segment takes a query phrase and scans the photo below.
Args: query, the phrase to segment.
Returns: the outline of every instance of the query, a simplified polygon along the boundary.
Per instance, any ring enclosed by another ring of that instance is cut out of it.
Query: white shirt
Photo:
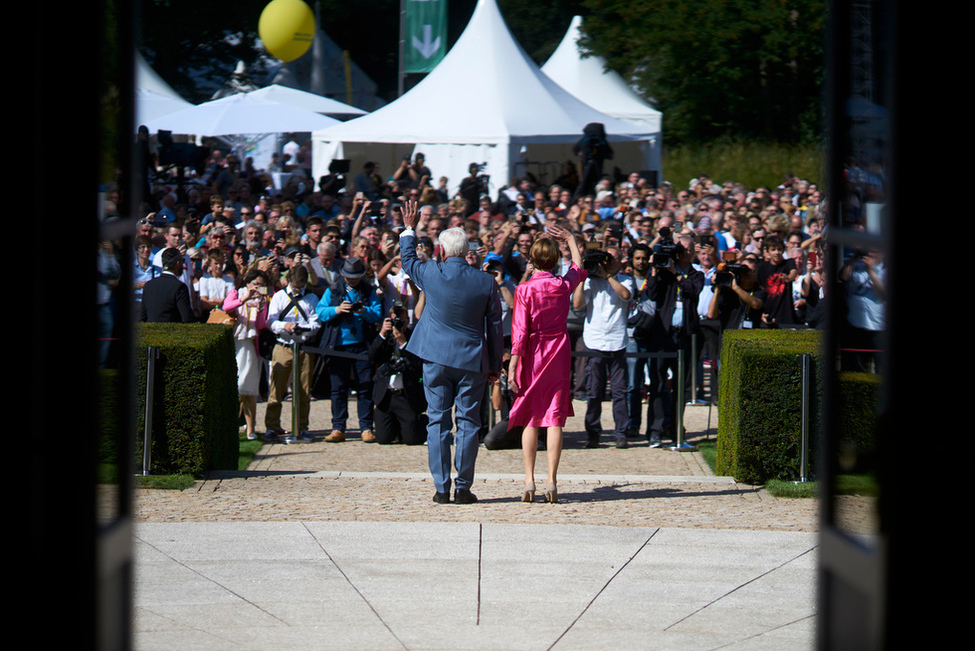
[[[293,297],[289,289],[285,288],[275,293],[269,304],[267,321],[271,330],[275,333],[280,341],[290,343],[294,338],[303,343],[311,338],[321,325],[315,308],[318,302],[317,296],[310,292],[306,292],[295,306],[290,309],[285,313],[281,313],[291,302]],[[308,331],[293,336],[285,330],[285,323],[295,322],[301,327]]]
[[[233,286],[233,279],[228,275],[217,278],[209,275],[205,275],[199,279],[199,293],[201,297],[205,297],[211,302],[222,301],[226,298]]]
[[[621,298],[612,287],[607,279],[597,276],[590,276],[585,280],[583,292],[586,302],[586,314],[583,333],[583,339],[586,346],[592,350],[608,352],[626,349],[627,341],[627,319],[629,311],[629,301]],[[633,294],[634,289],[631,276],[617,275],[615,279]]]

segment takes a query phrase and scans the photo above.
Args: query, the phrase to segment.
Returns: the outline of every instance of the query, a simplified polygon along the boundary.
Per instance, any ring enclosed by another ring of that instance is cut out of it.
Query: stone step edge
[[[212,471],[206,476],[207,480],[234,479],[292,478],[324,479],[368,479],[432,481],[431,475],[424,473],[346,471],[285,471],[263,470],[247,470],[243,471]],[[615,484],[628,483],[650,484],[659,483],[689,483],[736,484],[734,478],[726,476],[666,476],[644,475],[563,475],[558,478],[559,483],[611,483]],[[523,482],[524,476],[520,474],[480,473],[475,476],[475,482],[492,481],[516,481]]]

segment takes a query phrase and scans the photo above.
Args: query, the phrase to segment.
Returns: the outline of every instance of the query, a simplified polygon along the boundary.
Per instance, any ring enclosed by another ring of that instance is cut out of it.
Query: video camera
[[[612,260],[613,256],[600,248],[600,243],[596,242],[587,242],[585,245],[585,253],[583,259],[583,267],[590,276],[598,274],[599,270]]]
[[[651,259],[651,263],[653,267],[660,269],[668,268],[673,260],[674,262],[678,256],[684,252],[684,248],[682,244],[673,240],[673,232],[671,228],[664,227],[659,230],[662,239],[653,247],[653,254]]]
[[[172,131],[160,130],[157,134],[159,145],[159,163],[164,166],[177,166],[182,172],[182,168],[193,168],[198,176],[202,176],[205,170],[210,153],[210,149],[187,142],[175,142],[172,136]]]
[[[731,287],[732,281],[739,278],[750,270],[746,265],[735,263],[735,252],[724,252],[722,261],[718,263],[715,273],[712,279],[712,284],[717,287]]]
[[[478,193],[480,196],[489,195],[490,191],[489,185],[490,176],[484,173],[487,167],[487,162],[482,163],[470,163],[469,170],[472,176],[476,178]]]

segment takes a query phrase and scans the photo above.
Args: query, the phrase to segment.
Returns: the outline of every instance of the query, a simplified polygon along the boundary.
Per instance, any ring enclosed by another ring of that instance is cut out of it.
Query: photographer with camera
[[[480,164],[473,162],[469,166],[469,176],[465,177],[460,183],[459,192],[460,196],[466,201],[466,216],[473,214],[479,207],[481,198],[489,195],[489,177],[482,173],[488,164],[484,163]]]
[[[626,397],[628,386],[628,372],[625,353],[627,345],[627,320],[633,289],[632,278],[619,274],[621,264],[618,250],[593,248],[589,242],[582,263],[589,277],[577,286],[573,295],[573,308],[585,311],[583,340],[587,349],[601,354],[589,358],[586,368],[587,394],[587,408],[585,426],[588,437],[587,448],[599,447],[599,438],[602,432],[601,414],[607,376],[610,381],[616,444],[618,448],[629,447],[626,438],[628,415]]]
[[[341,442],[345,440],[346,423],[349,416],[348,400],[350,388],[355,388],[357,395],[357,413],[362,442],[373,442],[372,366],[368,359],[368,346],[374,334],[374,327],[382,318],[381,302],[374,287],[364,280],[366,273],[365,263],[353,255],[345,260],[338,278],[324,293],[316,308],[317,316],[327,328],[322,337],[321,347],[332,349],[341,354],[330,357],[328,365],[330,373],[331,393],[332,431],[324,438],[328,442]]]
[[[686,396],[690,395],[691,368],[690,349],[691,337],[699,330],[698,300],[704,284],[704,273],[694,266],[696,247],[693,235],[685,231],[676,237],[668,229],[662,233],[660,242],[654,247],[651,262],[651,274],[646,291],[655,305],[655,313],[650,326],[650,347],[653,352],[675,353],[681,350],[685,352],[683,370]],[[650,398],[648,408],[648,437],[651,447],[659,447],[665,437],[677,442],[677,429],[683,425],[675,421],[677,410],[677,391],[672,391],[668,383],[668,372],[672,373],[675,384],[680,376],[678,358],[651,359],[650,368]]]
[[[272,441],[286,433],[281,426],[282,403],[292,374],[293,363],[292,343],[296,341],[302,344],[311,341],[321,326],[316,310],[318,300],[315,294],[307,290],[308,270],[302,265],[298,265],[289,273],[287,286],[274,294],[268,306],[267,322],[271,331],[276,335],[277,341],[272,353],[269,386],[269,394],[265,415],[266,434],[265,440]],[[313,368],[311,354],[299,351],[300,386],[292,388],[299,401],[299,428],[301,437],[306,439],[309,426],[310,403],[309,398]]]
[[[636,243],[630,251],[630,263],[634,292],[629,311],[627,353],[646,353],[650,351],[650,326],[656,311],[656,304],[650,298],[648,290],[650,278],[650,262],[652,254],[650,247],[642,243]],[[629,436],[637,436],[641,427],[643,390],[649,359],[645,357],[628,357],[627,362],[629,379],[628,394],[629,417],[627,430]]]
[[[368,355],[374,369],[372,396],[374,407],[375,439],[379,444],[390,444],[398,440],[407,445],[422,445],[426,440],[426,423],[424,418],[426,403],[422,382],[422,361],[414,354],[406,350],[410,332],[407,308],[398,301],[389,309],[387,317],[383,321],[378,334],[369,346]]]
[[[714,290],[707,314],[708,318],[720,322],[722,330],[733,329],[745,329],[762,327],[762,312],[764,305],[765,291],[757,282],[757,256],[753,253],[745,254],[741,263],[735,263],[735,252],[727,252],[727,258],[718,264],[712,280]]]

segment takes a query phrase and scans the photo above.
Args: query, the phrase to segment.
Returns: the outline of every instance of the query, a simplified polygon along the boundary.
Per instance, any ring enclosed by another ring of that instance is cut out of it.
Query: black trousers
[[[379,444],[392,444],[398,439],[406,445],[422,445],[426,440],[426,423],[422,413],[414,406],[403,392],[396,392],[389,390],[380,402],[374,405],[374,434]]]
[[[676,357],[655,358],[651,360],[649,373],[650,381],[648,416],[648,431],[651,438],[677,440],[677,428],[680,424],[675,421],[677,411],[678,385],[681,370]],[[651,344],[651,351],[673,353],[684,350],[684,362],[683,373],[685,402],[691,396],[691,380],[690,365],[694,362],[690,358],[690,340],[688,336],[675,333],[666,334],[660,333]],[[668,379],[668,374],[672,376],[672,384]]]

